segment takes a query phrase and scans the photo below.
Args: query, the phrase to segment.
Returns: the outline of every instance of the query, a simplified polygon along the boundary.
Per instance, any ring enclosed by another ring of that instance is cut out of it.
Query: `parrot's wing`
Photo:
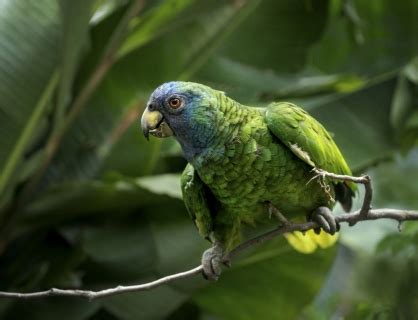
[[[324,127],[304,110],[291,103],[284,102],[280,103],[273,103],[268,106],[266,112],[266,119],[269,130],[295,154],[299,158],[309,165],[333,173],[347,175],[351,175],[352,173],[340,151],[330,135]],[[349,211],[351,207],[351,200],[357,187],[354,183],[344,183],[336,183],[336,191],[338,200],[343,204],[344,210]]]
[[[187,165],[181,176],[181,186],[184,203],[189,214],[196,225],[201,235],[205,238],[209,238],[213,225],[210,202],[214,201],[213,197],[208,187],[204,184],[191,164],[187,164]]]

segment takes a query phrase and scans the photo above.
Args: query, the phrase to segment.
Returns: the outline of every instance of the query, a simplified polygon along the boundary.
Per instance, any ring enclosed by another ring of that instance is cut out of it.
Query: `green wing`
[[[266,118],[269,130],[280,140],[298,157],[306,163],[313,167],[317,167],[326,171],[338,174],[351,175],[352,173],[339,149],[326,129],[316,120],[312,117],[304,110],[291,103],[284,102],[280,103],[272,103],[267,107]],[[338,184],[336,191],[340,196],[341,203],[349,201],[346,206],[347,208],[351,206],[351,198],[357,188],[354,183]]]
[[[208,239],[213,228],[213,221],[210,208],[211,194],[206,185],[202,181],[191,164],[187,164],[187,165],[181,176],[181,186],[184,202],[187,210],[190,216],[196,225],[201,236]]]

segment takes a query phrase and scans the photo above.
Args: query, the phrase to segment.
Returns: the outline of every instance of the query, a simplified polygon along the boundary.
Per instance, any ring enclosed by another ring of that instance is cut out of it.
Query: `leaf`
[[[81,246],[88,256],[89,260],[84,266],[85,273],[83,279],[84,285],[90,287],[99,285],[104,283],[108,286],[112,286],[134,281],[141,282],[151,277],[155,275],[155,266],[157,262],[157,257],[154,240],[148,221],[141,215],[140,217],[131,215],[129,219],[116,221],[113,218],[111,223],[108,221],[99,226],[87,226],[82,229]]]
[[[94,25],[99,23],[103,20],[105,19],[120,7],[126,5],[129,0],[96,0],[94,7],[94,13],[92,17],[90,22]]]
[[[271,70],[266,70],[258,68],[252,65],[248,65],[223,57],[213,57],[208,62],[197,74],[197,81],[204,83],[211,83],[215,88],[226,91],[227,95],[247,104],[257,103],[255,104],[265,103],[303,96],[310,96],[332,92],[348,92],[359,88],[363,84],[362,80],[354,76],[346,75],[325,75],[307,71],[303,71],[295,74],[279,74]]]
[[[261,259],[252,259],[253,262],[239,264],[223,274],[220,281],[214,286],[208,286],[198,292],[192,299],[202,308],[225,319],[259,319],[276,318],[293,319],[300,315],[302,308],[308,304],[319,290],[330,266],[334,250],[319,250],[314,254],[308,255],[300,254],[289,248],[283,238],[272,241],[262,248],[257,248],[257,255],[266,255]],[[268,251],[275,252],[270,255]]]
[[[12,94],[21,101],[12,101],[4,94],[2,102],[20,111],[19,120],[15,115],[13,120],[5,118],[8,123],[3,126],[9,131],[9,142],[13,142],[10,133],[16,136],[16,144],[8,159],[0,180],[0,193],[14,176],[16,171],[24,171],[25,175],[18,174],[16,182],[8,185],[8,193],[12,192],[14,184],[28,178],[41,164],[43,154],[39,149],[45,137],[47,128],[47,117],[51,107],[48,101],[58,86],[57,108],[53,125],[57,125],[62,119],[75,71],[80,52],[86,42],[88,23],[90,16],[90,6],[92,2],[81,1],[62,1],[59,8],[55,2],[43,0],[36,5],[30,4],[13,6],[5,2],[5,14],[10,9],[11,17],[3,21],[5,28],[13,28],[9,34],[14,36],[10,39],[19,39],[19,42],[8,41],[9,45],[8,53],[10,57],[3,56],[4,60],[16,62],[6,64],[0,59],[0,64],[9,69],[8,73],[21,78],[26,78],[22,73],[27,72],[32,75],[31,81],[25,81],[24,85],[15,85],[15,89]],[[27,22],[23,24],[19,22],[19,15],[28,19],[28,12],[32,13]],[[42,84],[46,87],[41,94],[36,95],[37,88],[41,88]],[[0,153],[8,150],[6,144],[2,144]],[[59,73],[52,73],[57,64],[59,64]],[[15,80],[10,79],[8,84],[12,85]],[[9,126],[14,123],[14,129],[10,130]],[[19,62],[23,59],[29,65]],[[50,78],[49,83],[45,82],[46,77]],[[17,23],[19,27],[13,27],[13,23]],[[42,18],[43,15],[49,15],[46,19]],[[37,65],[37,70],[30,66]],[[28,96],[26,100],[20,97]],[[18,54],[12,50],[19,50]],[[25,162],[21,163],[24,157]],[[20,45],[25,42],[25,46]]]
[[[346,11],[336,10],[330,11],[329,22],[323,37],[313,48],[310,53],[310,65],[314,66],[325,72],[346,72],[355,73],[362,76],[372,76],[395,70],[401,67],[417,54],[418,42],[418,22],[416,18],[418,11],[418,3],[414,0],[407,0],[400,2],[396,2],[389,0],[383,0],[376,4],[369,1],[350,1],[349,4],[355,4],[355,10],[359,17],[359,23],[364,41],[357,42],[347,30],[353,31],[352,19]],[[402,34],[402,41],[398,38]]]
[[[63,32],[61,46],[60,77],[61,79],[58,91],[57,102],[57,114],[55,115],[56,121],[61,122],[64,114],[66,103],[71,100],[71,91],[74,78],[80,58],[88,42],[88,30],[91,13],[94,0],[82,1],[84,0],[64,0],[60,2],[61,15],[63,27]]]
[[[59,298],[52,298],[40,300],[25,301],[24,303],[16,303],[9,309],[3,319],[8,319],[12,320],[17,318],[22,319],[45,320],[56,320],[58,313],[61,320],[80,320],[87,319],[99,309],[99,303],[72,299],[65,297],[61,297]]]
[[[126,294],[105,299],[104,306],[107,310],[121,319],[128,320],[146,319],[149,320],[155,319],[156,320],[165,318],[187,299],[187,296],[178,291],[166,286],[163,286],[149,291]]]
[[[182,16],[181,13],[195,1],[193,0],[169,0],[164,2],[147,12],[145,16],[135,21],[135,25],[131,29],[129,36],[125,40],[118,51],[117,58],[119,59],[142,46],[168,30],[172,28],[173,23],[178,23]]]
[[[25,209],[19,217],[19,223],[21,227],[32,227],[46,224],[50,225],[58,223],[62,221],[73,219],[85,215],[111,213],[115,214],[124,211],[128,211],[136,208],[158,203],[165,204],[170,201],[170,197],[179,198],[179,194],[176,176],[157,176],[141,179],[126,178],[118,177],[108,181],[94,181],[78,182],[62,184],[43,193],[34,201],[29,205]],[[173,187],[165,185],[165,181],[172,183]],[[157,188],[160,193],[155,195],[153,192]]]
[[[164,194],[174,198],[182,199],[182,196],[180,184],[180,174],[164,174],[164,175],[145,177],[140,178],[136,182],[138,185],[146,189],[155,194]]]
[[[412,89],[413,91],[414,86],[407,78],[407,77],[401,74],[398,79],[396,90],[393,97],[393,105],[391,111],[391,123],[395,129],[399,131],[403,129],[402,128],[412,112],[416,108],[418,108],[418,104],[414,106],[413,94]]]
[[[397,155],[393,162],[384,163],[377,167],[371,170],[370,174],[372,178],[375,191],[374,202],[376,207],[408,208],[413,209],[418,207],[418,199],[416,196],[418,193],[418,185],[413,181],[417,181],[418,177],[418,148],[416,147],[405,156]]]
[[[418,192],[418,186],[410,181],[418,180],[418,151],[416,147],[408,155],[404,157],[398,154],[395,156],[393,161],[381,163],[377,167],[370,169],[367,173],[371,176],[374,190],[373,203],[374,207],[381,208],[416,209],[418,206],[418,201],[416,195]],[[400,239],[403,235],[398,232],[398,223],[390,220],[379,220],[375,221],[365,221],[353,228],[343,226],[341,241],[352,249],[365,253],[373,253],[380,241],[390,234],[393,234]],[[362,190],[357,198],[355,207],[360,207],[363,196]]]
[[[0,183],[0,192],[3,196],[6,187],[12,189],[14,183],[9,183],[14,177],[31,144],[36,142],[32,139],[42,133],[45,128],[42,124],[45,119],[49,99],[56,84],[56,74],[54,73],[58,60],[60,29],[60,22],[58,18],[58,2],[51,0],[44,0],[33,2],[21,2],[6,0],[1,2],[0,19],[0,41],[1,45],[0,56],[0,111],[2,115],[0,119],[0,170],[1,174]]]
[[[416,74],[418,69],[417,64],[418,58],[416,58],[405,67],[400,74],[392,103],[391,122],[396,131],[395,132],[397,140],[403,147],[405,151],[417,144],[418,128],[418,78]]]
[[[391,76],[376,81],[362,89],[352,93],[335,96],[329,102],[323,102],[309,106],[309,101],[305,100],[302,105],[307,106],[310,113],[325,126],[328,131],[332,133],[337,144],[341,149],[349,165],[354,172],[360,172],[369,166],[393,155],[397,147],[393,133],[391,129],[390,119],[391,101],[396,85],[396,76]]]
[[[83,256],[78,249],[70,246],[64,239],[54,232],[47,232],[40,230],[20,238],[9,245],[1,256],[0,282],[3,290],[27,292],[41,290],[51,287],[76,286],[80,284],[80,279],[73,272],[83,260]],[[12,300],[10,306],[1,312],[1,319],[14,319],[18,317],[34,319],[54,319],[59,312],[64,312],[63,319],[85,319],[97,309],[97,305],[77,299],[65,298],[56,298],[27,301]]]
[[[189,80],[194,73],[204,64],[217,47],[226,42],[225,40],[242,22],[245,19],[258,7],[260,0],[255,0],[253,1],[244,1],[239,3],[222,6],[211,14],[203,16],[201,19],[203,23],[194,28],[192,35],[191,33],[192,39],[191,44],[184,58],[184,67],[181,73],[178,77],[181,80],[185,81]]]
[[[234,31],[219,49],[219,54],[238,62],[262,69],[280,72],[294,72],[303,69],[309,48],[313,43],[319,39],[326,25],[326,18],[328,1],[279,1],[269,0],[262,2],[240,27]]]
[[[150,255],[148,251],[152,250],[152,237],[145,221],[133,223],[129,225],[108,225],[96,227],[88,227],[83,229],[83,236],[82,245],[85,252],[92,258],[100,262],[128,260],[137,256],[148,256]]]

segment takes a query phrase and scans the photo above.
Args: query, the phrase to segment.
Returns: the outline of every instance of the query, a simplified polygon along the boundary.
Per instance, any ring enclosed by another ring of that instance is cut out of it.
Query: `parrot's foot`
[[[204,252],[202,256],[203,276],[208,280],[217,281],[222,271],[222,264],[223,264],[222,260],[224,252],[223,248],[220,244],[216,243],[212,248],[208,249]]]
[[[339,231],[340,227],[339,223],[336,221],[330,209],[327,207],[322,206],[313,211],[314,212],[310,215],[309,220],[316,222],[319,224],[320,228],[318,228],[314,229],[315,233],[319,234],[322,228],[325,232],[326,232],[332,235]]]

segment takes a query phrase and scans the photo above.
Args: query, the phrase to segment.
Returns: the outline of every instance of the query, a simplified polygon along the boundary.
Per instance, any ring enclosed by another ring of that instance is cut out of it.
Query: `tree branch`
[[[138,285],[122,286],[97,291],[73,289],[62,289],[52,288],[48,290],[30,293],[4,292],[0,292],[0,298],[30,299],[54,296],[64,296],[86,298],[91,300],[124,293],[131,292],[146,291],[177,280],[190,277],[201,273],[203,269],[202,264],[192,269],[163,277],[154,281]],[[369,176],[354,177],[345,175],[339,175],[331,173],[318,169],[313,170],[318,175],[313,178],[322,177],[328,177],[332,179],[354,182],[365,186],[365,194],[361,209],[352,213],[342,214],[335,217],[335,220],[340,223],[344,222],[352,226],[361,221],[385,219],[397,220],[399,224],[408,220],[418,220],[418,211],[394,209],[371,209],[372,191],[371,180]],[[223,258],[224,262],[228,262],[237,255],[243,251],[251,247],[286,233],[297,231],[303,232],[320,227],[317,223],[312,221],[304,223],[293,223],[282,220],[282,225],[275,229],[256,237],[243,242],[232,250]]]

